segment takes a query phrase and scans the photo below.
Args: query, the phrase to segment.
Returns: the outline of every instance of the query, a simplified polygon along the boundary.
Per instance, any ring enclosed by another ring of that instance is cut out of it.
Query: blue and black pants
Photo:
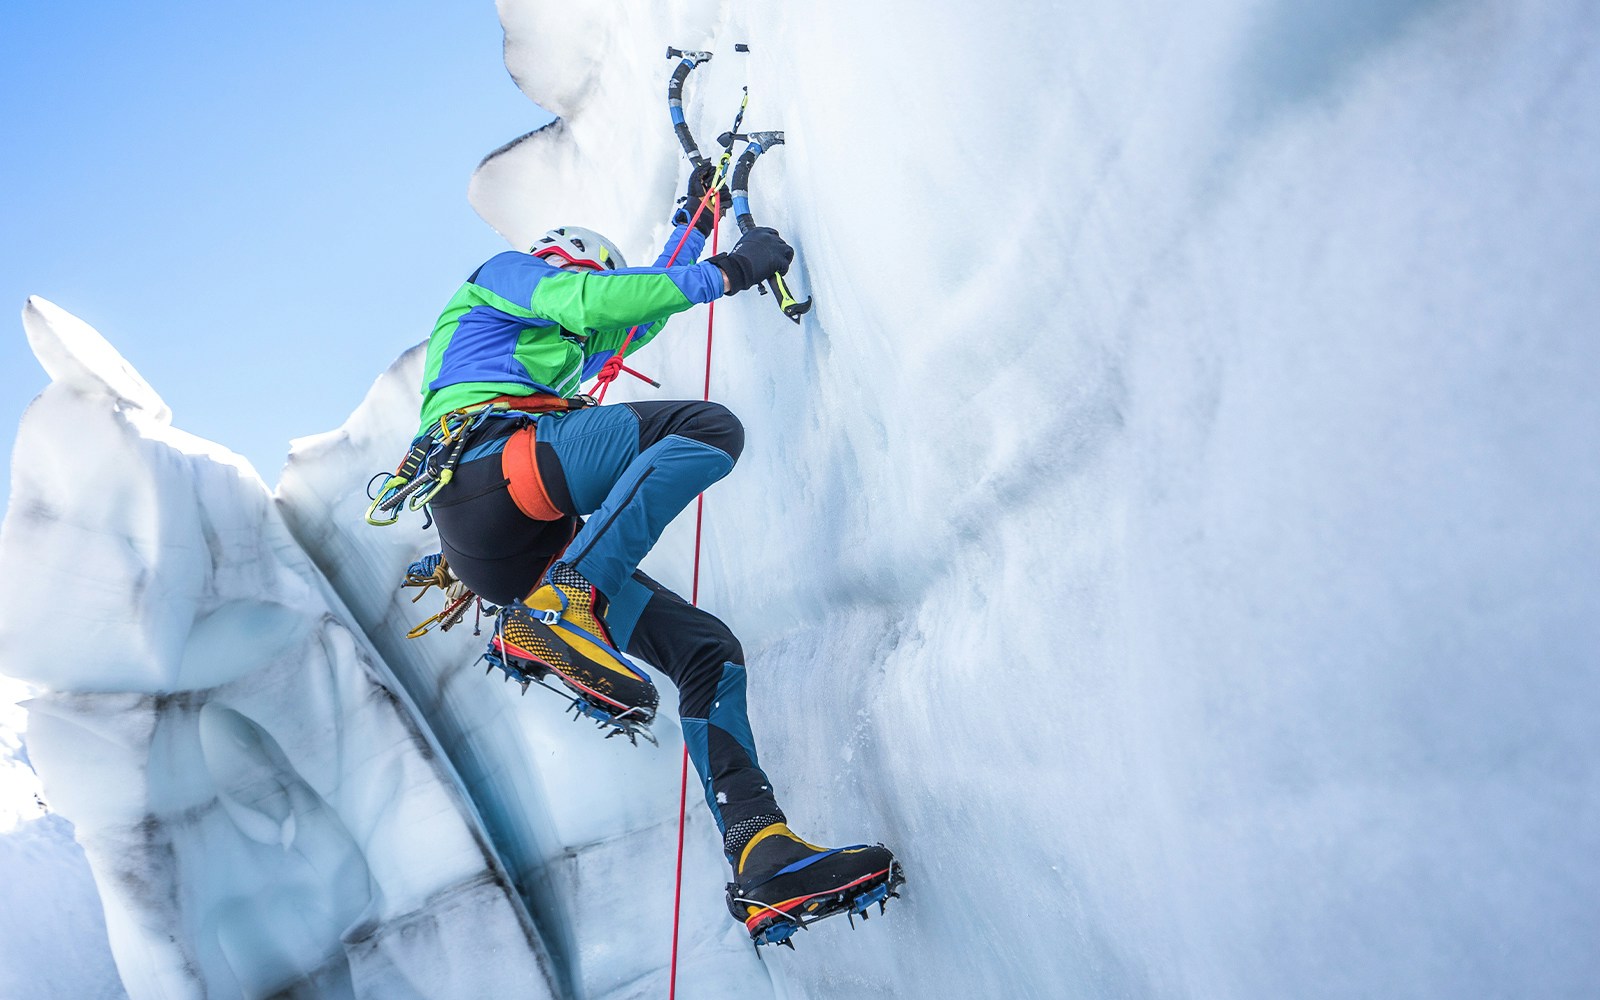
[[[779,813],[771,786],[758,763],[746,708],[746,675],[741,647],[728,627],[636,569],[668,524],[696,495],[729,473],[743,448],[743,428],[721,404],[689,401],[628,403],[559,413],[488,420],[469,442],[452,481],[430,504],[451,572],[486,601],[504,605],[528,596],[554,561],[567,562],[593,584],[603,597],[602,616],[618,648],[659,668],[677,687],[685,741],[714,817],[722,832],[748,818]]]

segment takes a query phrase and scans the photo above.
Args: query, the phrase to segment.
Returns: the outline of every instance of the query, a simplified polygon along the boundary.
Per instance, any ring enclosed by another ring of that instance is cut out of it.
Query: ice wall
[[[816,311],[797,329],[753,293],[719,304],[713,393],[743,417],[749,441],[738,470],[709,494],[702,602],[736,628],[748,653],[757,741],[795,828],[817,842],[885,839],[907,863],[906,898],[857,933],[830,921],[759,965],[721,909],[722,864],[706,817],[690,813],[682,994],[689,996],[1577,997],[1592,994],[1597,968],[1596,561],[1597,298],[1588,264],[1600,227],[1595,175],[1598,14],[1581,3],[1409,2],[914,6],[692,2],[632,9],[501,0],[509,69],[561,122],[489,155],[472,183],[473,204],[516,247],[558,223],[595,225],[638,261],[654,252],[684,171],[665,118],[666,45],[716,50],[690,82],[689,120],[705,140],[726,128],[748,82],[748,126],[788,132],[754,172],[753,207],[801,248],[794,282],[816,291]],[[23,421],[0,568],[28,592],[0,607],[0,664],[52,691],[30,705],[29,747],[51,803],[76,824],[105,902],[109,935],[130,996],[660,996],[670,927],[677,740],[664,710],[661,750],[623,746],[478,673],[469,627],[409,644],[402,632],[421,616],[394,587],[405,564],[433,547],[414,521],[381,532],[360,523],[362,485],[397,459],[416,407],[417,358],[400,358],[343,428],[298,444],[275,499],[237,458],[173,429],[161,398],[82,323],[35,299],[24,324],[54,383]],[[703,343],[691,313],[635,360],[675,397],[699,397]],[[677,524],[645,567],[687,593],[692,531]]]
[[[756,166],[754,210],[795,242],[817,309],[799,330],[752,294],[719,305],[713,392],[744,418],[749,442],[739,468],[709,495],[704,604],[734,625],[749,652],[757,739],[797,830],[827,843],[882,837],[903,854],[911,881],[901,906],[860,933],[824,926],[773,962],[794,996],[1579,996],[1600,979],[1596,955],[1596,603],[1597,294],[1588,263],[1600,229],[1596,177],[1597,13],[1582,2],[1491,2],[919,5],[728,3],[646,11],[501,0],[509,67],[526,92],[565,120],[490,157],[471,192],[480,212],[516,246],[552,224],[591,224],[647,255],[681,176],[665,113],[666,44],[716,50],[691,80],[689,119],[704,142],[726,127],[748,81],[750,128],[784,128],[789,143]],[[699,396],[701,344],[687,317],[637,359],[674,396]],[[646,568],[670,584],[687,586],[689,532],[675,529]]]
[[[82,850],[73,838],[73,827],[44,803],[42,786],[28,759],[21,737],[26,728],[26,712],[19,703],[31,696],[30,685],[0,675],[0,888],[0,898],[9,911],[0,938],[0,997],[78,997],[87,1000],[126,1000],[109,948],[100,900]]]
[[[410,701],[276,514],[265,486],[241,458],[173,428],[164,402],[93,329],[48,302],[34,298],[22,316],[30,343],[54,382],[30,407],[19,430],[9,509],[0,537],[0,573],[26,584],[25,596],[0,606],[0,660],[6,672],[47,689],[28,704],[28,749],[51,806],[72,822],[94,872],[119,973],[131,997],[334,997],[551,996],[550,967],[474,810]],[[34,991],[53,974],[37,971]]]

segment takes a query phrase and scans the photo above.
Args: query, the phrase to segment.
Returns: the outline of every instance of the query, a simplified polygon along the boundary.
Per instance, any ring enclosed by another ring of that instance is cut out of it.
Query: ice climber
[[[673,220],[676,226],[655,266],[628,268],[616,246],[595,232],[573,226],[551,230],[526,252],[501,252],[474,271],[439,318],[427,347],[420,434],[411,454],[440,453],[441,437],[456,451],[453,471],[430,501],[448,571],[483,599],[503,607],[487,657],[518,681],[554,675],[572,691],[578,709],[631,738],[653,719],[659,698],[650,677],[625,659],[620,649],[660,669],[679,689],[683,735],[735,875],[728,892],[729,908],[757,941],[784,941],[798,924],[880,900],[900,879],[892,854],[882,845],[827,849],[804,842],[790,830],[757,756],[746,708],[746,674],[740,644],[724,623],[645,576],[637,567],[671,520],[701,492],[730,472],[743,449],[743,427],[724,405],[698,401],[631,402],[597,407],[577,394],[581,381],[621,362],[616,352],[637,324],[629,351],[654,339],[671,315],[747,289],[788,267],[794,253],[773,228],[751,229],[730,252],[696,263],[716,218],[705,200],[710,176],[697,172]]]

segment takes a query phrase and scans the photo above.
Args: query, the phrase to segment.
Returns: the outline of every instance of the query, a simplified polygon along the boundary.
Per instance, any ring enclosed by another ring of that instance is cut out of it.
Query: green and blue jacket
[[[696,263],[705,238],[690,228],[677,259],[690,262],[665,266],[687,227],[678,226],[653,266],[596,272],[565,271],[525,252],[508,251],[491,258],[468,278],[440,316],[429,340],[422,388],[421,429],[424,433],[449,411],[499,398],[547,393],[569,398],[616,352],[633,326],[642,326],[629,345],[630,354],[651,340],[663,327],[668,317],[698,304],[711,302],[723,294],[722,272],[712,263]]]

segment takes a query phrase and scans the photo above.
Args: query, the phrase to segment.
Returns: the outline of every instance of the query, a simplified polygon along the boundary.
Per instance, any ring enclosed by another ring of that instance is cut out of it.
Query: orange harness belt
[[[535,456],[535,427],[530,425],[517,430],[507,439],[502,455],[502,471],[508,482],[508,492],[519,510],[529,518],[540,521],[559,520],[564,516],[551,501],[540,476]]]
[[[508,481],[508,491],[517,508],[528,517],[540,521],[554,521],[565,517],[551,501],[540,476],[535,456],[535,429],[532,423],[509,436],[502,454],[502,473]],[[548,394],[536,394],[528,396],[500,396],[490,401],[490,405],[499,404],[524,412],[538,414],[580,409],[593,403],[585,397],[570,399]]]

